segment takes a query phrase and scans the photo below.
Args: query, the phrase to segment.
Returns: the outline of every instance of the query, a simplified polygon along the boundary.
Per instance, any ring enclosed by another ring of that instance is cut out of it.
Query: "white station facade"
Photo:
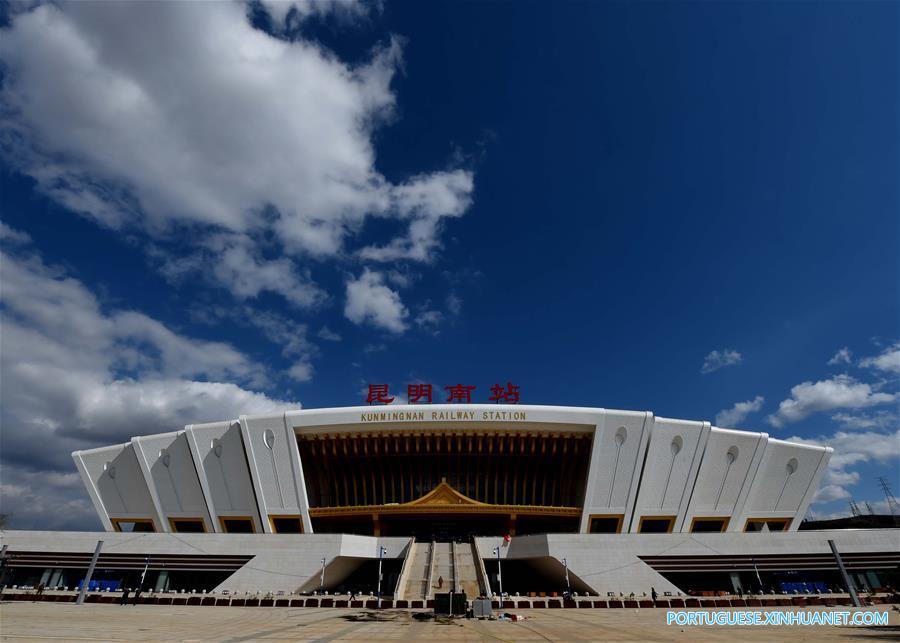
[[[505,535],[534,516],[532,531],[569,533],[726,532],[797,530],[833,452],[830,448],[782,441],[763,433],[715,427],[706,422],[660,418],[651,413],[588,408],[513,405],[393,405],[389,406],[302,410],[187,426],[183,430],[132,438],[131,442],[72,454],[102,523],[107,531],[305,533],[341,530],[366,535],[404,535],[403,528],[422,530],[433,516],[506,518],[471,523],[474,535]],[[427,462],[426,478],[414,468],[417,460]],[[357,451],[358,459],[340,459],[348,449]],[[403,514],[405,520],[388,526],[390,516]],[[324,477],[337,489],[318,489]],[[333,466],[325,471],[319,464],[327,457]],[[567,485],[567,493],[552,493],[559,485]],[[343,489],[348,479],[357,489]],[[377,515],[370,526],[362,519]],[[564,449],[573,452],[554,460]]]
[[[833,591],[851,582],[859,589],[896,586],[900,578],[900,528],[812,530],[800,526],[831,457],[832,448],[777,440],[764,433],[716,427],[707,422],[661,418],[649,412],[549,406],[456,404],[452,405],[397,405],[299,410],[192,425],[171,432],[135,437],[125,443],[72,454],[105,532],[2,531],[5,583],[62,587],[80,584],[95,551],[99,551],[92,582],[115,587],[139,586],[152,592],[210,591],[232,606],[235,595],[380,592],[401,606],[424,607],[437,591],[532,597],[572,591],[601,598],[655,591],[666,593]],[[849,577],[840,573],[839,551]]]

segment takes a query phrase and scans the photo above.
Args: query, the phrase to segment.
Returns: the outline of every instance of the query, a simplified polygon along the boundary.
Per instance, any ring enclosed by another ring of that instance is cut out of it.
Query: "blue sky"
[[[366,383],[388,383],[399,393],[411,382],[475,384],[480,402],[494,383],[517,383],[524,402],[632,409],[831,444],[837,450],[813,510],[818,517],[847,513],[848,498],[886,510],[875,476],[884,475],[900,493],[900,292],[898,5],[892,3],[320,3],[79,3],[4,10],[0,40],[0,217],[2,221],[2,410],[0,503],[17,527],[97,528],[68,453],[189,424],[296,406],[317,407],[363,403]]]

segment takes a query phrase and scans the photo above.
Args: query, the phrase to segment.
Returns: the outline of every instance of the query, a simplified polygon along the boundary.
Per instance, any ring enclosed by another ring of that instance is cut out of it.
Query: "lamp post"
[[[501,564],[500,549],[499,545],[492,550],[497,557],[498,567],[498,581],[501,603],[502,606],[503,595],[502,580]]]
[[[751,555],[751,561],[752,561],[759,588],[759,593],[761,594],[765,593],[757,565],[754,558]]]
[[[567,597],[571,595],[569,575],[568,571],[567,560],[565,557],[562,561],[564,566],[565,571],[566,591]]]
[[[384,554],[386,554],[386,549],[382,546],[379,547],[378,568],[377,597],[377,609],[381,609],[381,593],[382,571],[382,562]]]
[[[103,540],[98,540],[95,550],[86,574],[83,580],[79,594],[76,601],[76,604],[80,605],[84,603],[86,593],[89,587],[91,578],[99,558],[99,554],[103,544]]]
[[[320,580],[320,594],[324,594],[325,584],[325,573],[326,559],[324,556],[321,560],[322,566]]]
[[[149,568],[150,556],[148,555],[145,560],[145,566],[142,573],[138,587],[142,592],[143,588],[146,574]]]

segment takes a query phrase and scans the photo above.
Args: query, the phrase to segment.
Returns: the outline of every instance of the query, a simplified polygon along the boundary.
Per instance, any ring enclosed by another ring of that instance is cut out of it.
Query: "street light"
[[[145,577],[149,567],[150,557],[151,556],[147,555],[145,561],[145,566],[142,573],[138,587],[142,591],[143,589]]]
[[[567,559],[563,557],[562,561],[565,569],[565,578],[567,590],[566,591],[567,597],[572,595],[571,594],[569,576],[567,563]]]
[[[382,571],[382,563],[383,557],[386,553],[386,549],[383,545],[379,547],[378,568],[377,597],[377,609],[381,609],[381,593]]]
[[[501,568],[500,545],[494,548],[493,553],[497,556],[498,568],[498,582],[501,602],[501,606],[503,598],[502,577]]]

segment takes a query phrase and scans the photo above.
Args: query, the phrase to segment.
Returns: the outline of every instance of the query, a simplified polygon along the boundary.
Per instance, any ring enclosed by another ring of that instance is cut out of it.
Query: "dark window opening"
[[[301,519],[298,517],[271,517],[273,531],[276,533],[286,533],[299,534],[303,533],[303,528]]]
[[[222,517],[222,524],[223,528],[226,533],[254,533],[254,528],[252,519],[246,518],[226,518]]]
[[[763,531],[766,526],[768,530],[776,532],[782,531],[786,531],[791,521],[787,519],[752,519],[747,522],[745,530],[747,532],[758,532]]]
[[[151,533],[156,531],[153,522],[149,520],[137,520],[133,521],[127,520],[114,520],[114,529],[119,532]]]
[[[641,520],[639,528],[639,533],[669,533],[672,527],[673,522],[673,518],[645,518]]]
[[[622,516],[610,516],[608,517],[595,517],[591,518],[589,531],[592,533],[619,533]]]
[[[720,532],[724,532],[727,524],[727,519],[698,519],[693,522],[691,533]]]
[[[173,531],[177,533],[204,533],[205,529],[204,524],[202,519],[172,519],[171,524]]]

